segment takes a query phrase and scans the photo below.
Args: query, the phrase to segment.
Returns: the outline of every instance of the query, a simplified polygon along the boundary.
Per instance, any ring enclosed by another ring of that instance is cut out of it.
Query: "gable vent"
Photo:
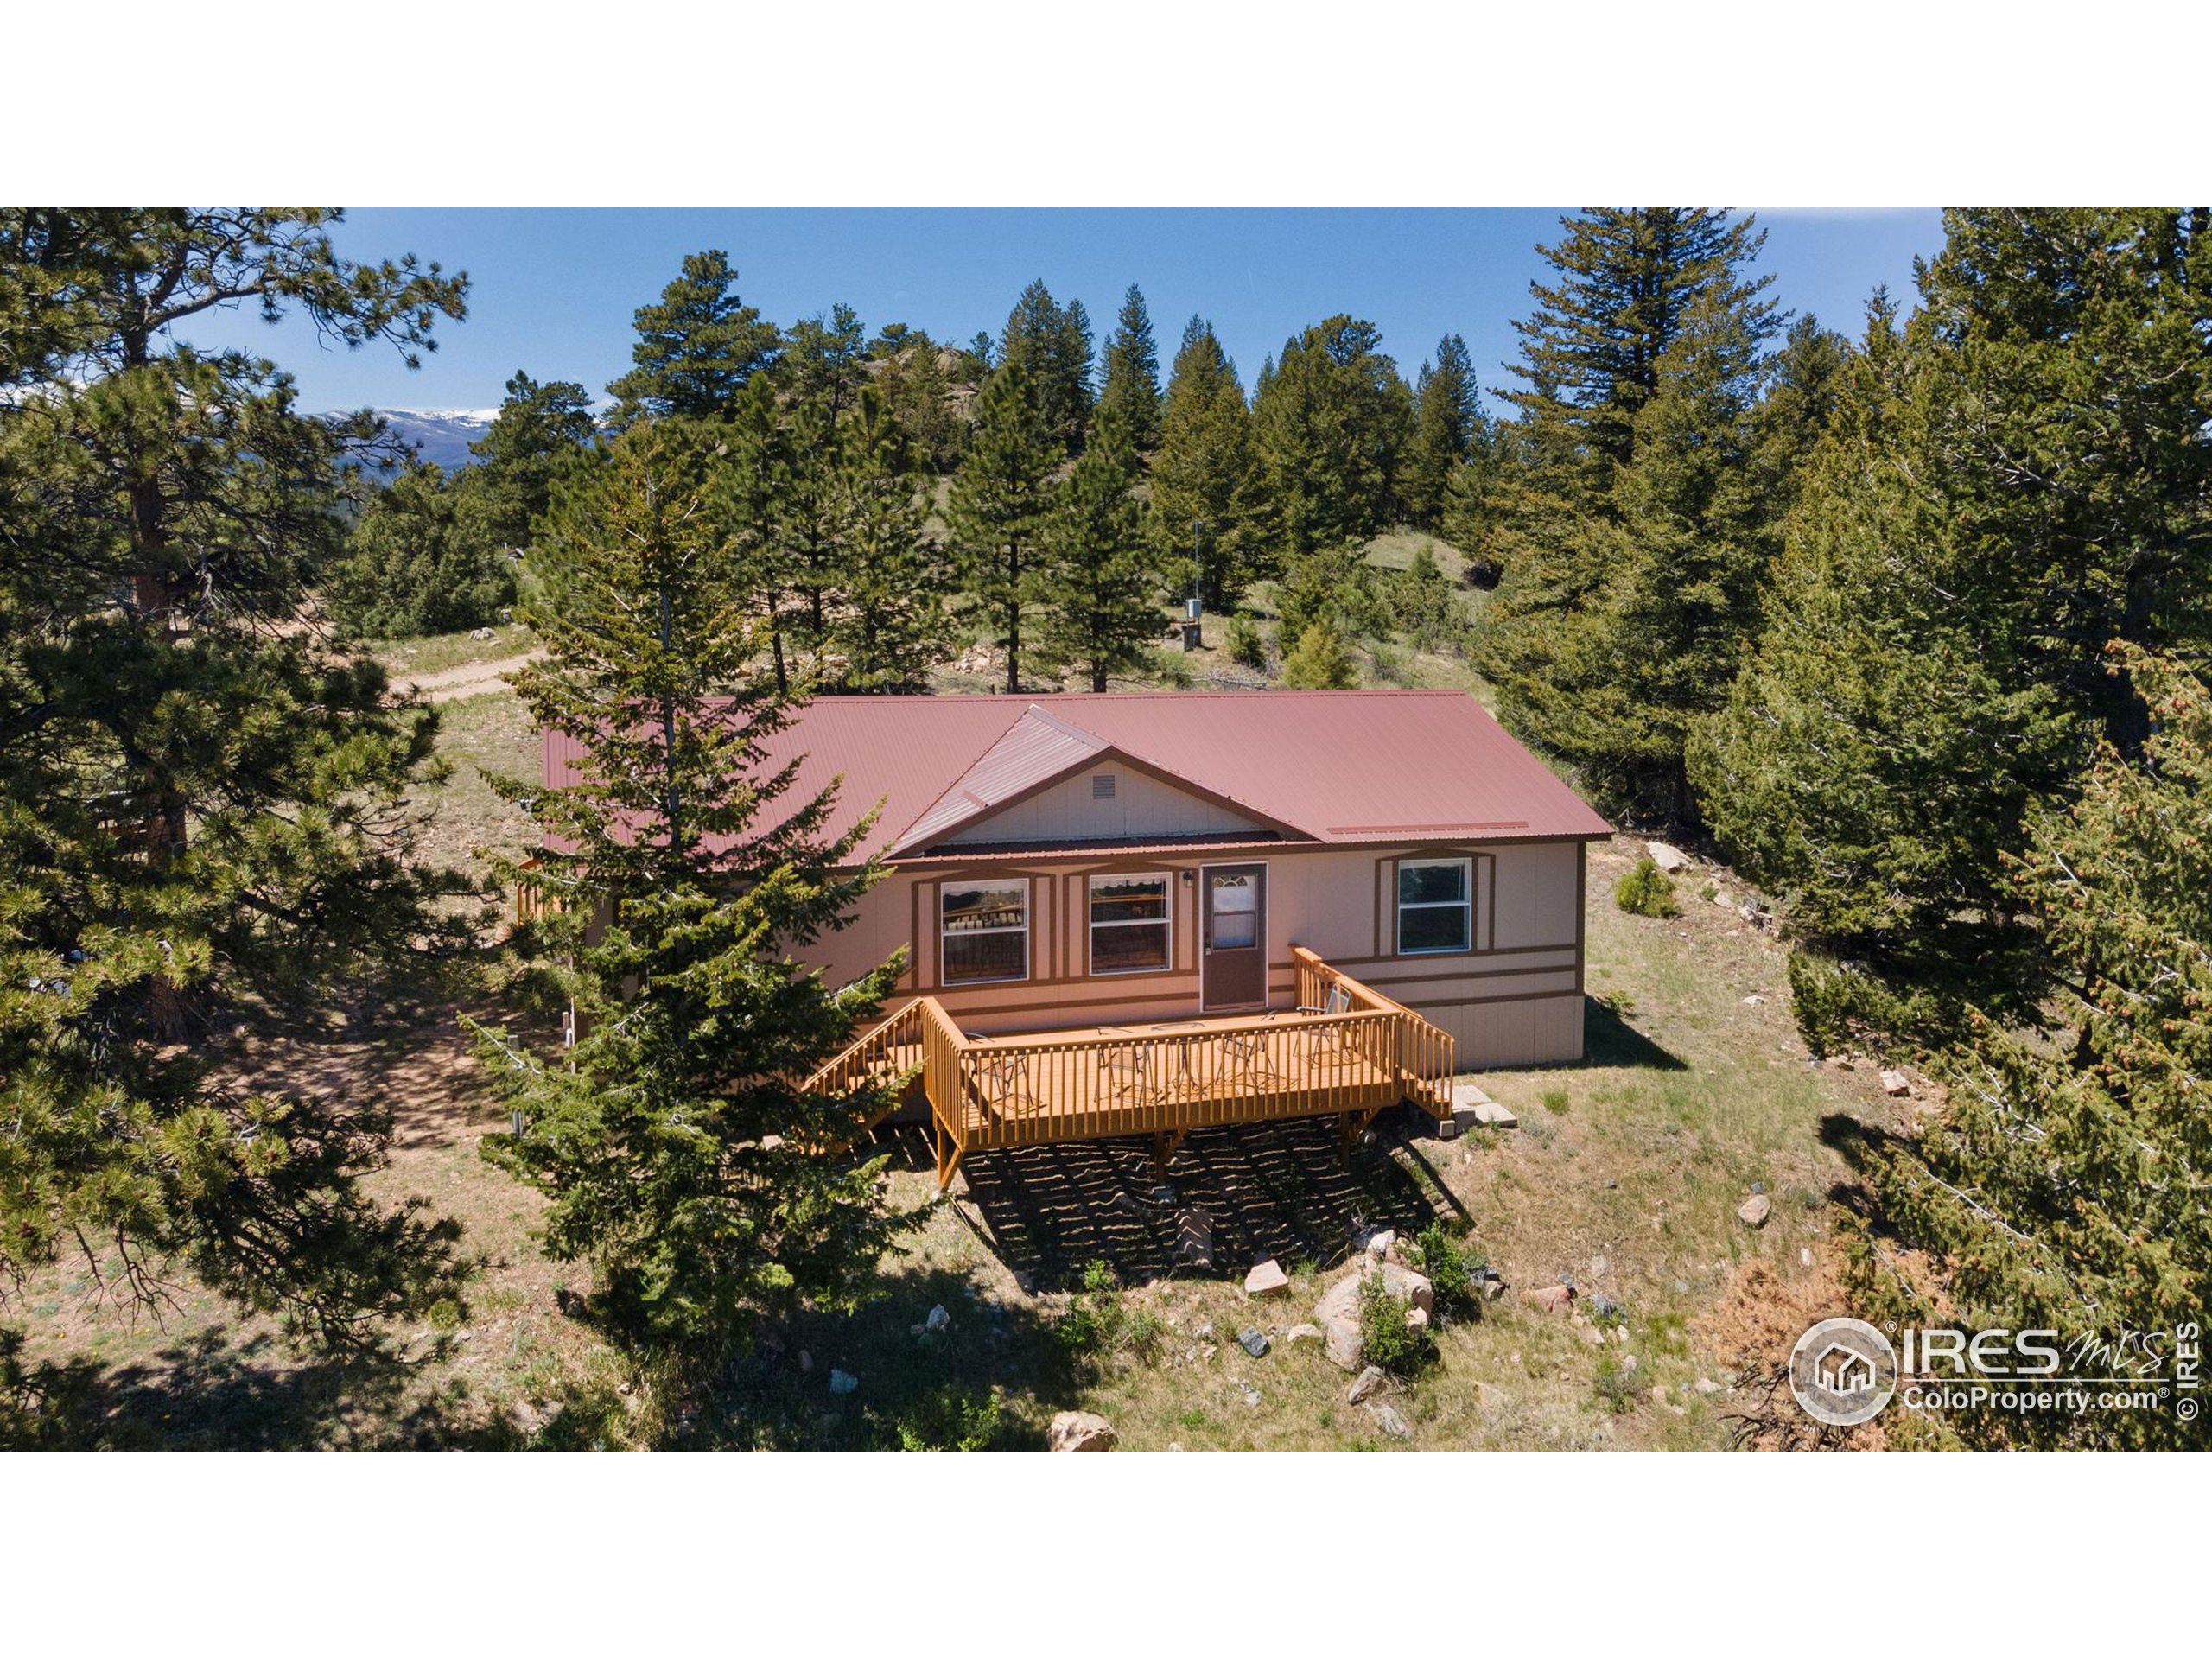
[[[1116,779],[1115,774],[1101,773],[1093,775],[1091,781],[1091,793],[1094,800],[1110,800],[1116,798]]]

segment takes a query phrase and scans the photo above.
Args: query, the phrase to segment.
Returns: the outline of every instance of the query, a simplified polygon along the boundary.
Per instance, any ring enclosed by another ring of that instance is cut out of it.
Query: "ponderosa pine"
[[[1038,545],[1065,454],[1046,424],[1024,358],[1014,358],[990,373],[976,402],[974,424],[965,455],[952,484],[946,513],[962,563],[965,591],[976,607],[996,623],[998,644],[1007,655],[1007,690],[1018,695],[1021,688],[1025,614],[1048,602],[1048,575]]]
[[[1049,599],[1040,634],[1046,659],[1075,667],[1086,675],[1094,693],[1106,690],[1109,676],[1135,669],[1145,661],[1161,634],[1159,587],[1143,504],[1135,493],[1142,473],[1134,443],[1114,409],[1102,406],[1084,451],[1060,486],[1043,527],[1041,550],[1049,567]]]
[[[1103,354],[1104,375],[1098,406],[1099,416],[1117,419],[1128,442],[1139,456],[1148,456],[1159,448],[1161,412],[1159,356],[1151,321],[1140,289],[1133,283],[1127,291],[1118,318]]]
[[[658,299],[636,310],[632,370],[606,388],[617,401],[607,423],[616,430],[642,418],[708,419],[727,415],[748,378],[774,363],[781,341],[779,330],[736,293],[738,273],[723,250],[709,250],[684,257],[681,274],[664,289]]]

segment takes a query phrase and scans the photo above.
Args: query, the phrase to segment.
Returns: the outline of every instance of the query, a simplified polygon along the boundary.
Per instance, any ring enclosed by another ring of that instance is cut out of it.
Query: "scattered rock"
[[[1412,1439],[1413,1431],[1402,1414],[1387,1402],[1377,1400],[1370,1402],[1365,1408],[1386,1434],[1402,1440]]]
[[[1603,1347],[1607,1340],[1605,1332],[1598,1327],[1584,1325],[1581,1333],[1584,1340],[1590,1345],[1596,1347]]]
[[[1800,1253],[1801,1266],[1810,1268],[1813,1264],[1813,1257],[1812,1253],[1808,1247],[1801,1247]]]
[[[1667,1405],[1670,1404],[1667,1397],[1667,1391],[1663,1384],[1653,1384],[1649,1395],[1655,1405]]]
[[[1592,1258],[1586,1268],[1587,1275],[1592,1278],[1601,1277],[1606,1273],[1609,1265],[1608,1259],[1601,1255]]]
[[[1522,1294],[1522,1301],[1547,1313],[1558,1314],[1568,1313],[1577,1294],[1573,1286],[1560,1284],[1527,1290]]]
[[[1503,1280],[1493,1276],[1480,1281],[1480,1291],[1485,1300],[1495,1301],[1502,1296],[1507,1287]]]
[[[1213,1325],[1209,1321],[1198,1325],[1192,1333],[1195,1337],[1204,1339],[1210,1339],[1215,1337],[1216,1333]]]
[[[1753,1229],[1763,1228],[1769,1217],[1771,1207],[1770,1199],[1764,1194],[1755,1194],[1739,1206],[1736,1213],[1738,1219]]]
[[[813,1362],[810,1351],[804,1349],[799,1351],[798,1357],[798,1364],[802,1374],[810,1373],[813,1367]]]
[[[1209,1269],[1213,1264],[1212,1224],[1210,1215],[1203,1209],[1192,1208],[1180,1211],[1177,1218],[1178,1233],[1176,1258],[1179,1266]]]
[[[1764,1005],[1767,1000],[1764,996],[1756,994],[1747,995],[1741,999],[1742,1006],[1755,1008]]]
[[[1430,1315],[1421,1308],[1416,1306],[1407,1309],[1406,1320],[1408,1328],[1415,1330],[1427,1330],[1430,1323]]]
[[[1294,1344],[1303,1341],[1319,1341],[1324,1334],[1319,1326],[1308,1323],[1301,1323],[1289,1328],[1283,1338],[1287,1344]]]
[[[1689,855],[1665,842],[1654,841],[1646,842],[1646,854],[1662,873],[1671,875],[1693,867],[1694,861]]]
[[[1270,1344],[1267,1337],[1257,1330],[1249,1329],[1239,1332],[1236,1340],[1248,1354],[1255,1358],[1263,1357],[1268,1352]]]
[[[1243,1399],[1249,1408],[1256,1410],[1262,1403],[1264,1397],[1261,1390],[1247,1386],[1241,1389]]]
[[[1395,1230],[1385,1229],[1376,1232],[1368,1238],[1364,1245],[1365,1252],[1371,1259],[1379,1262],[1389,1258],[1396,1243]]]
[[[1885,1094],[1893,1097],[1906,1096],[1912,1091],[1910,1078],[1901,1071],[1885,1068],[1879,1072],[1879,1081]]]
[[[1256,1264],[1248,1272],[1243,1285],[1244,1294],[1254,1297],[1271,1294],[1287,1290],[1291,1283],[1289,1276],[1274,1258],[1271,1257]]]
[[[1721,1386],[1708,1377],[1700,1376],[1694,1384],[1694,1390],[1699,1394],[1704,1395],[1716,1395],[1721,1392]]]
[[[854,1393],[859,1386],[859,1379],[854,1375],[839,1369],[833,1368],[830,1375],[829,1386],[830,1393],[836,1395],[843,1395]]]
[[[1389,1387],[1388,1375],[1377,1366],[1368,1365],[1360,1374],[1348,1390],[1346,1396],[1347,1404],[1361,1404]]]
[[[931,1332],[940,1332],[948,1328],[950,1322],[949,1313],[942,1304],[932,1306],[925,1321],[925,1328]]]
[[[1712,895],[1712,901],[1715,906],[1726,908],[1733,908],[1734,901],[1731,894],[1724,888],[1716,887]]]
[[[1110,1421],[1093,1413],[1075,1411],[1056,1414],[1048,1428],[1047,1446],[1052,1452],[1100,1452],[1112,1449],[1117,1442],[1117,1434]]]

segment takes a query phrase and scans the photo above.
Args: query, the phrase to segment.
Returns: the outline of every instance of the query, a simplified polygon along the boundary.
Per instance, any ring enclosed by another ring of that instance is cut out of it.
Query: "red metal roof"
[[[957,825],[977,822],[1006,801],[1110,749],[1320,843],[1348,844],[1606,836],[1611,827],[1467,695],[1450,690],[1351,690],[822,697],[766,746],[770,765],[804,756],[792,798],[805,798],[843,775],[827,831],[842,834],[880,799],[884,804],[869,850],[917,850]],[[567,783],[579,747],[563,734],[546,734],[545,782]]]

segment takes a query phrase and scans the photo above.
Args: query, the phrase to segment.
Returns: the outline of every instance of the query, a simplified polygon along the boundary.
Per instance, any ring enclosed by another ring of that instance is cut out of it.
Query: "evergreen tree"
[[[981,391],[968,451],[953,481],[947,512],[956,546],[963,562],[966,590],[978,607],[999,620],[998,641],[1007,654],[1007,690],[1020,693],[1024,612],[1047,601],[1046,580],[1037,545],[1052,497],[1053,480],[1064,457],[1035,399],[1025,359],[1015,357],[991,373]]]
[[[741,568],[709,499],[710,457],[696,429],[636,427],[556,507],[563,579],[528,618],[547,643],[547,658],[517,677],[517,692],[541,726],[573,735],[586,755],[575,784],[550,791],[524,779],[501,784],[549,832],[535,876],[563,901],[536,939],[555,987],[572,1001],[579,1035],[572,1049],[543,1051],[508,1030],[480,1030],[481,1049],[523,1115],[520,1134],[488,1138],[486,1154],[549,1196],[544,1236],[554,1256],[593,1265],[595,1321],[678,1395],[701,1385],[749,1341],[753,1320],[813,1306],[846,1308],[865,1295],[899,1224],[879,1192],[882,1159],[858,1163],[831,1154],[849,1139],[846,1106],[804,1096],[795,1084],[870,1016],[900,971],[897,960],[837,990],[786,953],[838,927],[883,871],[859,852],[868,825],[826,836],[834,789],[805,799],[793,794],[796,765],[767,765],[761,746],[791,719],[795,701],[757,671],[765,626],[753,601],[762,578]]]
[[[1320,547],[1363,542],[1390,524],[1396,512],[1396,479],[1413,426],[1413,398],[1390,358],[1379,351],[1380,334],[1371,324],[1340,315],[1309,327],[1286,344],[1280,359],[1261,375],[1253,400],[1252,423],[1261,501],[1267,510],[1268,538],[1288,556],[1304,556]]]
[[[955,377],[962,355],[937,346],[925,333],[902,324],[887,325],[870,347],[877,365],[876,384],[893,419],[915,448],[917,461],[925,472],[940,476],[957,467],[964,443],[966,426],[955,405]]]
[[[1774,505],[1778,516],[1786,515],[1811,455],[1833,422],[1852,347],[1845,336],[1823,327],[1808,314],[1792,322],[1783,346],[1773,356],[1756,415],[1760,473],[1769,486],[1783,492]]]
[[[1330,623],[1320,621],[1308,625],[1299,638],[1295,649],[1284,659],[1282,682],[1286,688],[1305,690],[1355,690],[1359,683],[1357,670],[1346,643]]]
[[[539,383],[519,370],[505,385],[504,404],[486,435],[470,447],[479,463],[467,474],[474,490],[468,500],[480,534],[493,549],[519,553],[530,545],[534,524],[548,511],[556,484],[571,469],[591,443],[596,430],[588,396],[582,384],[568,382]]]
[[[1500,392],[1530,423],[1541,466],[1572,496],[1601,499],[1610,487],[1611,469],[1631,459],[1636,417],[1658,390],[1660,366],[1696,303],[1740,318],[1745,351],[1756,357],[1778,324],[1775,303],[1763,297],[1773,278],[1745,274],[1764,242],[1753,220],[1711,208],[1592,209],[1561,222],[1564,234],[1557,244],[1537,251],[1559,275],[1556,282],[1529,284],[1539,308],[1533,317],[1516,323],[1524,358],[1510,370],[1523,385]]]
[[[1141,473],[1134,444],[1114,409],[1102,408],[1086,449],[1060,487],[1043,532],[1042,550],[1049,572],[1050,602],[1042,632],[1044,653],[1051,661],[1074,664],[1087,674],[1094,693],[1106,690],[1109,674],[1128,671],[1146,661],[1161,632],[1157,578],[1148,544],[1144,505],[1134,494]]]
[[[2202,410],[2212,406],[2212,238],[2199,212],[2005,210],[1947,214],[1947,248],[1922,273],[1923,308],[1897,336],[1882,316],[1851,367],[1829,435],[1808,471],[1758,654],[1694,748],[1693,775],[1715,833],[1749,875],[1790,900],[1793,925],[1807,944],[1874,969],[1854,982],[1992,995],[1992,983],[2024,972],[2002,858],[2023,852],[2030,809],[2061,794],[2094,738],[2139,753],[2150,723],[2127,675],[2104,672],[2104,641],[2190,654],[2212,643],[2212,450],[2202,442]]]
[[[831,613],[842,602],[849,575],[836,538],[849,418],[867,375],[864,329],[852,308],[840,303],[828,317],[806,320],[795,326],[775,373],[781,397],[777,416],[785,432],[774,515],[788,543],[783,564],[798,601],[795,631],[785,633],[811,664],[828,648]]]
[[[930,480],[887,401],[872,388],[861,388],[844,442],[836,486],[836,542],[844,573],[842,608],[833,621],[831,678],[842,690],[912,690],[926,689],[927,668],[950,654],[948,605],[953,583],[946,554],[928,532]]]
[[[1433,528],[1440,522],[1457,474],[1474,459],[1484,432],[1478,389],[1465,342],[1453,333],[1440,340],[1433,364],[1424,364],[1416,383],[1414,429],[1407,455],[1401,493],[1408,519],[1417,525]]]
[[[346,556],[336,566],[323,596],[333,614],[356,634],[370,638],[410,638],[472,628],[492,623],[515,596],[512,564],[486,530],[480,484],[467,472],[449,481],[435,465],[412,467],[373,499],[348,537]]]
[[[1079,300],[1059,306],[1040,278],[1025,288],[1005,325],[993,370],[1019,364],[1032,389],[1031,394],[1049,435],[1065,454],[1080,449],[1092,410],[1092,336],[1087,313]]]
[[[1099,404],[1101,416],[1117,419],[1139,456],[1149,456],[1160,446],[1161,405],[1158,354],[1151,321],[1140,289],[1133,283],[1127,291],[1116,327],[1104,353],[1104,381]]]
[[[1231,606],[1256,572],[1245,518],[1255,483],[1250,415],[1243,388],[1210,325],[1193,316],[1186,327],[1175,359],[1162,415],[1160,443],[1151,466],[1151,523],[1163,563],[1199,556],[1202,591],[1207,605],[1218,608]]]
[[[244,352],[205,357],[176,342],[175,330],[216,308],[251,300],[270,318],[304,312],[327,339],[392,344],[410,364],[432,346],[435,319],[461,316],[467,279],[409,259],[360,264],[335,252],[326,210],[13,210],[0,211],[0,317],[35,319],[0,352],[0,1284],[79,1249],[91,1279],[122,1300],[158,1305],[166,1269],[181,1265],[241,1306],[280,1314],[301,1338],[325,1345],[371,1345],[385,1319],[417,1317],[454,1288],[454,1228],[362,1190],[387,1159],[391,1122],[379,1102],[321,1093],[289,1079],[251,1085],[241,1033],[322,1015],[436,944],[456,944],[472,918],[440,919],[439,901],[462,888],[421,866],[409,795],[430,769],[435,714],[393,696],[374,664],[334,654],[299,618],[310,577],[334,551],[348,442],[374,435],[366,422],[329,423],[299,415],[287,377]]]
[[[2202,1100],[2212,1062],[2212,883],[2205,880],[2205,849],[2212,843],[2212,689],[2174,662],[2121,647],[2109,662],[2154,714],[2142,753],[2132,758],[2102,738],[2077,802],[2035,809],[2027,852],[2005,872],[2018,908],[2032,919],[2057,995],[2029,1032],[1977,1013],[1961,1041],[1936,1056],[1933,1070],[1948,1086],[1948,1109],[1924,1134],[1866,1147],[1861,1160],[1887,1225],[1934,1260],[1943,1306],[1863,1251],[1857,1288],[1876,1313],[1921,1324],[2058,1331],[2062,1339],[2166,1332],[2202,1318],[2205,1285],[2212,1281],[2212,1225],[2202,1196],[2212,1166],[2212,1124]],[[1976,1445],[2206,1447],[2206,1426],[2168,1411],[2100,1414],[1947,1413],[1947,1426]]]
[[[745,381],[775,361],[780,342],[779,331],[734,291],[738,274],[723,251],[711,250],[684,257],[681,275],[664,289],[659,300],[636,311],[632,370],[607,387],[617,402],[608,423],[617,431],[642,418],[708,419],[728,414]]]
[[[1691,724],[1719,706],[1759,630],[1758,587],[1774,555],[1777,524],[1756,451],[1757,359],[1747,350],[1747,319],[1709,296],[1683,318],[1634,426],[1633,459],[1614,473],[1608,510],[1566,512],[1514,563],[1487,616],[1481,660],[1497,690],[1501,715],[1520,734],[1568,763],[1608,809],[1643,821],[1681,822],[1693,816],[1684,757]]]

